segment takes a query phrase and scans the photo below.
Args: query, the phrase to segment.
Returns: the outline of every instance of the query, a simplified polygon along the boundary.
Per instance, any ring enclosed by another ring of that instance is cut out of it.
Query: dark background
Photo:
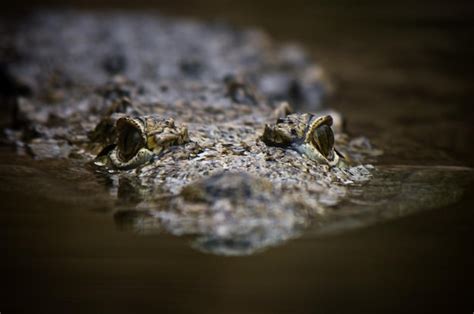
[[[459,203],[337,236],[318,238],[301,238],[281,247],[247,258],[225,258],[205,255],[190,249],[184,240],[168,236],[142,237],[118,232],[109,215],[92,213],[86,209],[91,203],[72,182],[49,182],[51,186],[62,186],[49,192],[57,197],[46,197],[36,190],[45,183],[26,177],[28,184],[7,185],[5,180],[1,187],[0,248],[2,253],[1,284],[4,290],[0,299],[0,313],[100,312],[265,313],[359,313],[373,312],[472,313],[474,309],[474,264],[472,237],[474,222],[474,189],[469,188]],[[70,7],[106,10],[111,8],[128,10],[155,9],[162,13],[205,19],[222,19],[243,26],[256,26],[269,32],[276,40],[301,42],[323,66],[334,83],[335,92],[328,103],[342,112],[348,121],[348,130],[355,135],[366,135],[385,152],[378,165],[474,166],[473,57],[474,1],[359,1],[335,0],[330,1],[155,1],[73,1],[19,1],[2,4],[4,18],[19,19],[36,7]],[[1,167],[34,166],[27,158],[3,154]],[[68,201],[56,196],[66,194]]]

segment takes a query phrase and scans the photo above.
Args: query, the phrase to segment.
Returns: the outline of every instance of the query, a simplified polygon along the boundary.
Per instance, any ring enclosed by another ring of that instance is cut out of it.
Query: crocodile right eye
[[[323,124],[315,129],[313,133],[313,137],[312,141],[318,150],[325,158],[329,157],[333,149],[334,145],[334,135],[330,126],[325,124]]]

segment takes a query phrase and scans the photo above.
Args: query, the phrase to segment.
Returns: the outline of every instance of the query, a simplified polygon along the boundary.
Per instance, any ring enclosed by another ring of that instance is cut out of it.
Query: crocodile
[[[299,236],[309,226],[324,220],[349,195],[352,188],[359,188],[371,179],[375,170],[371,164],[382,152],[363,137],[351,138],[345,131],[342,115],[324,105],[331,87],[322,69],[296,44],[277,44],[259,30],[241,30],[220,22],[206,23],[142,14],[45,11],[34,14],[22,22],[13,36],[5,36],[14,56],[2,69],[2,75],[15,91],[10,97],[15,104],[13,127],[5,130],[6,141],[15,144],[19,152],[30,154],[35,158],[66,158],[91,168],[96,174],[111,179],[110,192],[119,202],[114,218],[119,226],[140,233],[167,233],[193,236],[193,247],[206,252],[229,255],[250,254]]]

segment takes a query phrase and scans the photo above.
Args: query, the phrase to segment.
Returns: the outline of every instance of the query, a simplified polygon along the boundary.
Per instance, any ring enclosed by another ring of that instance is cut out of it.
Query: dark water
[[[472,96],[473,50],[469,42],[474,26],[471,19],[474,7],[468,3],[422,2],[400,2],[382,5],[374,1],[363,1],[356,5],[346,1],[324,1],[314,5],[297,2],[280,7],[267,3],[207,1],[203,4],[191,2],[186,5],[162,4],[164,12],[206,18],[220,17],[242,25],[256,25],[264,28],[279,40],[294,40],[302,42],[326,68],[336,88],[330,103],[347,117],[349,131],[355,135],[365,135],[386,152],[376,165],[384,173],[392,171],[417,178],[423,185],[406,185],[403,196],[394,197],[386,206],[393,213],[399,212],[401,218],[341,233],[323,235],[310,233],[285,244],[248,257],[222,257],[200,253],[188,246],[188,239],[164,235],[142,236],[120,230],[111,218],[114,202],[91,172],[70,167],[65,161],[35,161],[28,157],[14,155],[7,147],[0,150],[0,212],[1,278],[0,313],[92,312],[97,313],[123,312],[244,313],[296,313],[420,312],[471,313],[473,309],[474,261],[472,238],[474,223],[474,191],[470,167],[474,166]],[[417,196],[411,203],[424,210],[413,213],[405,206],[411,195]],[[429,193],[437,198],[421,199],[422,189],[438,188]]]

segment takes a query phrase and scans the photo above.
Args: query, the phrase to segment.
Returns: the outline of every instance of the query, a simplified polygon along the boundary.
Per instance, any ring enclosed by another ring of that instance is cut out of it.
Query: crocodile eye
[[[125,161],[127,161],[137,154],[140,148],[142,148],[145,144],[141,135],[138,129],[131,125],[124,126],[119,135],[118,144],[119,154],[121,158]]]
[[[325,157],[327,158],[330,154],[334,145],[334,135],[330,126],[324,124],[318,127],[317,127],[313,133],[313,143],[321,154]]]

